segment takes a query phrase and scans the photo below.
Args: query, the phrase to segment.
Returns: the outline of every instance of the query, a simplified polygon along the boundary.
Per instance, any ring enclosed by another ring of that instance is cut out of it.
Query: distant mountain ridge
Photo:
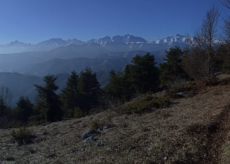
[[[154,41],[148,41],[144,38],[128,34],[123,36],[117,35],[112,37],[108,36],[101,38],[96,39],[92,39],[86,42],[81,41],[77,39],[72,39],[64,40],[60,38],[54,38],[40,42],[36,44],[26,43],[21,42],[16,40],[8,44],[4,44],[0,45],[0,54],[7,53],[17,53],[33,51],[46,51],[54,49],[65,46],[68,46],[72,44],[77,46],[82,45],[87,45],[92,46],[92,44],[98,44],[102,46],[107,46],[122,45],[126,44],[127,47],[127,45],[131,48],[134,46],[143,47],[143,45],[153,46],[154,47],[155,45],[159,47],[161,46],[165,46],[169,45],[170,46],[178,44],[179,45],[183,45],[186,37],[182,35],[178,34],[176,36],[172,36],[164,38]]]
[[[80,45],[84,44],[86,42],[79,41],[81,40],[73,39],[64,40],[60,38],[54,38],[40,42],[36,44],[26,43],[21,42],[17,40],[14,41],[7,44],[4,44],[0,45],[0,54],[7,53],[19,53],[23,52],[38,51],[46,51],[54,49],[62,46],[66,46],[71,44]]]
[[[135,42],[133,43],[143,42],[147,42],[144,38],[138,37],[131,35],[128,34],[123,36],[117,35],[112,37],[108,36],[103,37],[105,38],[93,39],[90,40],[86,43],[90,43],[94,42],[92,43],[104,44],[108,42],[113,42],[126,43]]]

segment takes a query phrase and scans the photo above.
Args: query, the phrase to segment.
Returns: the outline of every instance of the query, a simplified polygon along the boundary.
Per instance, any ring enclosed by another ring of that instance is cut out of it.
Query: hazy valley
[[[126,64],[131,62],[132,58],[136,55],[144,55],[148,52],[154,55],[157,63],[162,63],[165,56],[165,51],[174,46],[180,46],[184,48],[186,37],[178,34],[176,36],[168,37],[155,41],[148,41],[142,38],[131,35],[109,37],[107,36],[103,38],[96,39],[92,39],[86,42],[83,42],[76,39],[63,40],[59,38],[56,38],[44,41],[34,45],[29,43],[24,43],[17,41],[4,45],[0,45],[0,74],[1,80],[0,85],[2,86],[9,87],[13,95],[12,104],[15,104],[20,96],[27,96],[33,102],[36,95],[36,92],[33,84],[41,84],[44,76],[51,74],[58,75],[58,79],[57,83],[61,89],[63,88],[68,76],[73,69],[78,73],[88,67],[97,74],[97,78],[102,87],[109,81],[109,72],[113,69],[117,71],[125,68]],[[19,80],[21,88],[16,87]],[[4,54],[4,52],[15,52],[13,53],[8,53]],[[65,76],[60,76],[61,73]]]

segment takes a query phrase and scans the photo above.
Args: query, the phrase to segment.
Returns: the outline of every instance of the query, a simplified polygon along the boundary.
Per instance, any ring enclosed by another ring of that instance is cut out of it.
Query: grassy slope
[[[226,85],[210,87],[204,89],[195,96],[191,98],[185,98],[173,100],[174,104],[168,108],[155,110],[151,113],[127,115],[118,115],[110,110],[83,118],[64,121],[54,123],[44,126],[31,127],[37,136],[36,143],[31,145],[19,146],[13,143],[10,134],[12,129],[6,130],[0,130],[0,162],[9,163],[26,163],[26,161],[31,161],[28,163],[90,163],[94,164],[99,163],[168,163],[215,163],[220,160],[224,161],[227,159],[226,154],[220,159],[218,157],[219,147],[212,143],[219,138],[225,138],[224,150],[229,152],[230,142],[230,138],[226,138],[226,133],[222,134],[224,127],[221,132],[217,132],[216,125],[224,125],[219,121],[228,120],[222,118],[227,115],[224,111],[229,109],[225,106],[229,104],[230,90],[230,84]],[[85,146],[81,137],[83,133],[89,131],[92,120],[108,121],[109,119],[116,127],[103,130],[101,134],[97,136],[98,140],[94,143]],[[105,146],[97,147],[95,144],[101,141],[105,142]],[[71,151],[78,149],[87,148],[87,151]],[[129,151],[130,146],[135,148]],[[217,156],[212,157],[215,152]]]

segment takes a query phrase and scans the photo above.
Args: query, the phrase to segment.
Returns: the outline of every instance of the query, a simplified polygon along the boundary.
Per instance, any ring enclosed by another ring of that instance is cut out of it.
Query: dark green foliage
[[[36,89],[38,92],[39,97],[43,100],[43,113],[39,113],[45,115],[45,120],[48,121],[52,121],[50,122],[61,120],[62,116],[61,103],[59,99],[57,94],[55,92],[58,88],[59,87],[55,84],[56,78],[54,75],[44,76],[44,80],[46,84],[44,87],[37,85],[35,85]]]
[[[155,57],[149,53],[147,53],[147,54],[143,56],[137,55],[132,59],[131,64],[127,64],[126,68],[125,69],[125,76],[134,89],[135,89],[136,93],[144,93],[149,92],[156,91],[157,88],[159,83],[159,72],[157,67],[156,66]]]
[[[86,68],[85,70],[80,72],[80,75],[78,85],[78,89],[80,93],[79,104],[80,109],[87,113],[88,113],[91,108],[96,107],[100,105],[101,96],[102,90],[101,92],[99,81],[98,83],[95,72],[94,74],[90,68]]]
[[[6,108],[7,107],[5,103],[1,97],[0,98],[0,116],[3,115]]]
[[[190,97],[194,96],[196,93],[196,88],[195,90],[196,82],[194,81],[189,81],[186,83],[178,83],[167,89],[166,88],[166,93],[169,97],[174,98]],[[182,92],[182,94],[177,94],[178,92]]]
[[[19,101],[17,103],[18,116],[19,120],[23,122],[24,123],[26,123],[27,122],[29,117],[33,114],[33,105],[27,97],[26,98],[22,96],[19,99]]]
[[[124,112],[129,114],[134,113],[138,113],[151,110],[153,108],[162,108],[168,106],[170,103],[169,99],[168,99],[164,97],[159,97],[161,98],[155,97],[149,95],[144,97],[134,99],[134,100],[123,105],[123,110]]]
[[[21,127],[18,131],[12,130],[11,135],[19,144],[19,145],[31,143],[33,138],[37,137],[33,134],[33,132],[29,130],[24,127],[22,129]]]
[[[78,85],[79,77],[75,71],[72,71],[71,74],[72,75],[68,78],[66,87],[62,90],[62,94],[61,96],[63,103],[63,107],[65,112],[66,117],[74,117],[76,112],[75,110],[76,108],[79,109],[80,99],[80,93],[78,89]]]
[[[12,98],[12,96],[11,92],[8,87],[2,86],[0,89],[0,116],[2,115],[6,115],[6,111],[7,113],[6,109]]]
[[[102,127],[102,125],[100,125],[99,121],[97,120],[93,120],[95,121],[92,121],[90,125],[90,129],[93,130],[97,131],[100,127]]]
[[[125,68],[124,72],[120,71],[116,72],[114,70],[110,71],[110,79],[108,83],[105,87],[104,90],[106,94],[106,96],[110,98],[109,99],[114,101],[117,103],[118,101],[122,103],[123,103],[132,98],[135,97],[135,94],[145,93],[150,92],[154,92],[157,90],[159,83],[159,72],[157,66],[156,68],[156,64],[154,56],[149,53],[147,53],[147,54],[143,56],[137,55],[132,59],[131,64],[127,64]]]
[[[29,116],[29,122],[30,120],[29,124],[33,125],[34,124],[41,124],[45,122],[47,122],[47,115],[46,113],[48,109],[47,108],[46,102],[43,100],[39,100],[41,101],[38,101],[34,107],[33,114],[30,118]]]
[[[73,117],[76,118],[80,118],[86,115],[86,113],[82,111],[79,107],[75,107],[74,109],[74,113]]]
[[[110,73],[110,79],[106,86],[104,87],[104,91],[107,93],[106,96],[115,101],[117,100],[121,100],[123,103],[129,96],[129,89],[130,85],[128,85],[128,82],[125,76],[124,72],[120,71],[117,72],[117,73],[113,70],[112,70],[108,73]]]
[[[177,79],[183,79],[187,78],[187,74],[184,71],[182,67],[182,62],[183,52],[180,48],[180,47],[175,46],[177,47],[172,48],[171,47],[169,51],[166,51],[166,58],[164,58],[164,63],[160,64],[160,78],[161,84],[162,86],[166,86],[169,84],[166,84],[174,81]]]

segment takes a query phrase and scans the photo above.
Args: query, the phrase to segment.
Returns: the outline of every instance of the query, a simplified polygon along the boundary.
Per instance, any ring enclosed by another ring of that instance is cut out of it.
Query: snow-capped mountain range
[[[112,48],[110,47],[118,48],[118,45],[123,48],[126,47],[130,49],[131,50],[148,50],[167,49],[173,46],[181,46],[183,47],[185,45],[186,37],[182,35],[178,34],[174,36],[171,36],[157,40],[153,41],[148,41],[141,37],[130,35],[128,34],[123,36],[117,35],[112,37],[108,36],[106,36],[102,38],[96,39],[92,39],[86,42],[85,42],[75,39],[64,40],[60,38],[54,38],[37,43],[38,44],[24,43],[16,40],[8,44],[6,44],[0,45],[0,54],[7,53],[15,53],[33,51],[46,51],[61,47],[65,47],[71,45],[78,45],[76,46],[85,45],[93,46],[99,45],[103,47],[109,47],[110,50]]]
[[[7,44],[4,44],[0,45],[0,54],[5,53],[16,53],[32,51],[45,51],[57,48],[62,46],[66,46],[71,44],[80,45],[85,43],[81,41],[76,39],[72,39],[64,40],[60,38],[54,38],[40,42],[36,44],[26,43],[21,42],[17,40],[14,41]]]

